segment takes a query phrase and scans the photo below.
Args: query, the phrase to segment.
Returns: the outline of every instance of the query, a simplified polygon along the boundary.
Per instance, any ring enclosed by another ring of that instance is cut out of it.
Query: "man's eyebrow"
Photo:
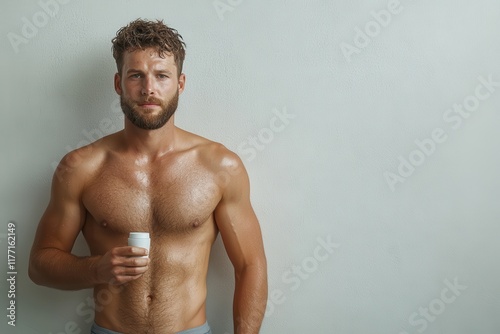
[[[159,69],[154,71],[157,73],[165,73],[171,75],[172,75],[172,72],[170,70],[166,69]]]
[[[142,70],[132,68],[130,69],[129,69],[125,72],[128,73],[137,72],[142,73]]]
[[[165,73],[171,75],[172,75],[172,71],[171,71],[167,69],[159,69],[154,71],[154,72],[159,73]],[[126,71],[126,73],[143,73],[143,71],[139,69],[137,69],[131,68]]]

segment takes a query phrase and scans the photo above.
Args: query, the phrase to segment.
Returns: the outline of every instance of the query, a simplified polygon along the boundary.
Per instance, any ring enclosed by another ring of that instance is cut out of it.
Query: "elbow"
[[[34,271],[30,266],[28,270],[28,276],[32,282],[36,284],[37,285],[41,285],[41,283]]]
[[[254,259],[250,265],[251,266],[262,275],[266,277],[267,277],[267,260],[265,256],[266,255],[263,255],[259,257]]]
[[[267,262],[265,257],[260,258],[255,258],[250,261],[246,262],[240,266],[235,267],[235,274],[237,280],[243,277],[250,276],[260,281],[267,281]]]
[[[28,276],[32,282],[38,285],[40,285],[39,279],[34,265],[31,259],[30,258],[28,269]]]
[[[43,281],[39,271],[37,261],[35,260],[33,254],[30,258],[28,268],[28,276],[32,282],[36,284],[37,285],[43,285]]]

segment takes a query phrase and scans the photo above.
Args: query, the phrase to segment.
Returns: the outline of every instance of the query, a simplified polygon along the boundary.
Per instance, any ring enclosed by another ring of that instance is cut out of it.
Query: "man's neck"
[[[174,123],[174,119],[173,115],[164,126],[155,130],[147,130],[139,128],[133,124],[125,117],[125,126],[123,131],[124,139],[125,148],[132,153],[149,156],[148,157],[153,160],[159,158],[166,154],[175,150],[176,146],[176,129]]]

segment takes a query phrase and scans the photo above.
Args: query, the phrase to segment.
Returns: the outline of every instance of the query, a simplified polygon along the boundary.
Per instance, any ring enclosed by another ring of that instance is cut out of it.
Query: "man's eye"
[[[158,77],[162,79],[164,79],[168,78],[168,76],[164,74],[159,74]]]
[[[142,76],[139,74],[133,74],[129,77],[134,78],[139,78]]]

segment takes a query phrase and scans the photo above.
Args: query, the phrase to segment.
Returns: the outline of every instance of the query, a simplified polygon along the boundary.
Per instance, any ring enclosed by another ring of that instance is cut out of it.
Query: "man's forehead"
[[[125,63],[130,62],[134,62],[134,63],[147,61],[150,62],[162,63],[166,65],[175,65],[175,61],[174,57],[172,53],[166,52],[161,53],[157,50],[153,48],[147,48],[145,49],[137,49],[126,51],[124,53],[124,59]]]

